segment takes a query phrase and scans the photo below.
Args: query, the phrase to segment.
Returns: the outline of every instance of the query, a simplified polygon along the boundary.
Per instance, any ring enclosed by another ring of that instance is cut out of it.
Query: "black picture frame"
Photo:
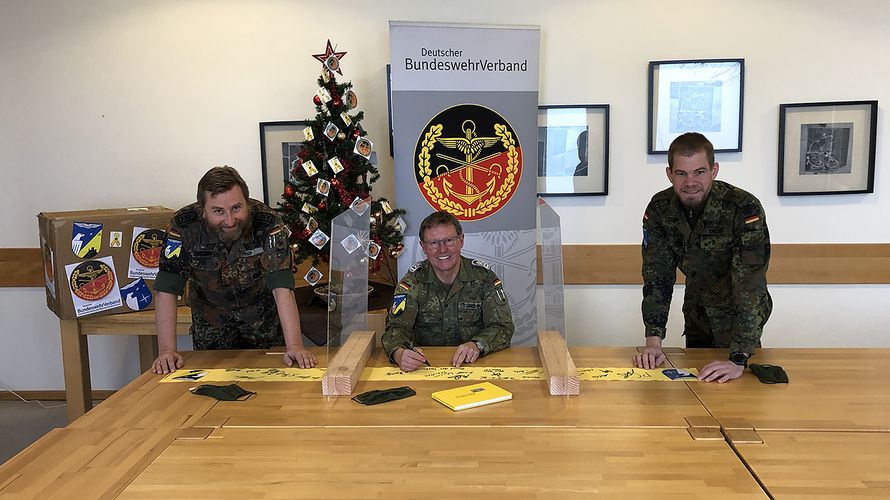
[[[861,100],[781,104],[779,110],[777,195],[784,196],[852,194],[873,193],[874,189],[878,100]]]
[[[702,133],[713,143],[715,152],[742,152],[745,59],[741,58],[724,59],[702,59],[651,61],[648,67],[648,81],[647,154],[666,154],[671,141],[683,133],[693,131]]]
[[[296,156],[305,139],[303,129],[310,125],[310,121],[302,120],[298,121],[272,121],[259,123],[261,166],[263,185],[263,201],[272,208],[277,208],[277,203],[282,200],[283,189],[290,170],[290,165]]]
[[[539,196],[608,196],[609,166],[609,138],[610,104],[579,104],[575,105],[543,105],[538,107],[537,192]]]
[[[387,101],[387,110],[389,134],[389,145],[390,157],[394,157],[394,140],[393,129],[392,86],[392,79],[391,64],[386,64]]]

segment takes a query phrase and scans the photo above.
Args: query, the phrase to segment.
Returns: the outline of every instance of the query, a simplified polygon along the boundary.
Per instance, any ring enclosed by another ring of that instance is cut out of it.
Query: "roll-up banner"
[[[402,22],[390,21],[392,114],[396,193],[399,206],[406,209],[405,251],[399,259],[399,275],[404,274],[413,263],[426,258],[420,247],[418,231],[421,221],[433,211],[444,210],[454,214],[461,222],[465,235],[463,256],[487,262],[503,282],[511,307],[516,328],[513,345],[534,342],[536,331],[536,253],[535,220],[538,91],[540,28],[536,26],[506,26]]]

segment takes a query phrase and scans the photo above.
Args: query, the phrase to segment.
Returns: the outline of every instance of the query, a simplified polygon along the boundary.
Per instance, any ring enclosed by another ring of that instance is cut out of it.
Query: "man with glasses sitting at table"
[[[451,213],[440,211],[428,216],[421,224],[419,232],[422,250],[428,259],[413,264],[396,288],[382,340],[383,346],[390,359],[406,372],[415,370],[427,362],[422,350],[414,346],[457,346],[451,364],[457,368],[466,363],[472,363],[480,357],[509,347],[514,331],[512,315],[501,281],[484,261],[467,259],[461,255],[464,239],[460,222]]]

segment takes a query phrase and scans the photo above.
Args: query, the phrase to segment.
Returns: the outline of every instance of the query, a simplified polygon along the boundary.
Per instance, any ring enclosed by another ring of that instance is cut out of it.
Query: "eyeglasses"
[[[460,238],[460,234],[459,236],[438,240],[427,241],[423,243],[433,250],[437,250],[440,246],[444,244],[444,246],[449,248],[454,246]]]

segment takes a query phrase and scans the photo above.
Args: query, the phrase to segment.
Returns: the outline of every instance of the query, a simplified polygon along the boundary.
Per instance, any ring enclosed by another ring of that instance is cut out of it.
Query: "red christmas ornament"
[[[309,238],[309,237],[311,234],[308,228],[304,228],[302,232],[304,239]]]
[[[321,105],[322,103],[321,98],[317,95],[316,94],[313,98],[313,101],[315,105]]]
[[[319,210],[325,210],[326,208],[326,203],[323,199],[319,204],[318,206]]]
[[[289,184],[285,186],[284,191],[284,195],[287,197],[291,197],[295,195],[295,188],[291,185]]]
[[[332,185],[336,187],[340,186],[341,182],[340,182],[339,178],[335,177],[330,181]]]
[[[361,136],[361,130],[359,129],[355,129],[353,133],[353,138],[356,139]]]
[[[340,97],[336,95],[334,97],[333,95],[331,102],[333,107],[337,108],[341,107],[342,103],[342,101]]]

